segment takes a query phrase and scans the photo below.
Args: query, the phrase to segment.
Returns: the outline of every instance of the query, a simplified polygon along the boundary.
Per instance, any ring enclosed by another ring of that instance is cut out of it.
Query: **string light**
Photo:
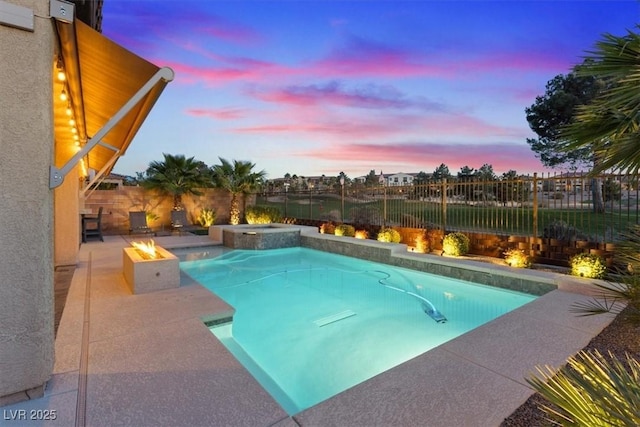
[[[63,87],[59,97],[61,101],[66,103],[65,113],[68,118],[68,122],[70,127],[70,135],[73,141],[73,145],[76,150],[80,150],[81,146],[80,138],[78,134],[77,123],[74,116],[74,112],[71,106],[70,98],[67,85],[66,85],[67,77],[64,68],[64,64],[61,57],[58,57],[55,64],[56,68],[55,75],[56,79],[63,84]],[[82,164],[82,169],[86,169],[86,164]]]
[[[66,80],[66,76],[64,70],[62,61],[60,57],[59,56],[56,63],[57,73],[57,77],[59,81],[63,82]]]

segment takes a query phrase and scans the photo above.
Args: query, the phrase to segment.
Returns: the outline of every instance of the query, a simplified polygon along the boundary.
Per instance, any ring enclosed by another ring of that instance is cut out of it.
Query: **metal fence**
[[[357,183],[341,185],[328,183],[314,186],[296,186],[271,187],[257,195],[257,204],[278,207],[283,216],[300,220],[346,222],[360,225],[395,226],[417,228],[435,228],[445,231],[461,231],[570,240],[584,240],[601,243],[615,242],[628,226],[639,222],[638,202],[640,193],[636,176],[609,174],[593,177],[578,173],[566,174],[546,174],[489,180],[480,179],[476,177],[435,180],[406,186],[367,186]]]

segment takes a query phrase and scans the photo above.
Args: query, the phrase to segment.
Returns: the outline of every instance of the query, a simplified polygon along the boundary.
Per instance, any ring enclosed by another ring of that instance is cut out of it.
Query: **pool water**
[[[261,251],[247,250],[224,251],[214,258],[180,262],[181,269],[236,309],[232,324],[212,327],[212,331],[274,397],[290,415],[297,413],[529,302],[535,300],[534,296],[304,248],[288,248]]]

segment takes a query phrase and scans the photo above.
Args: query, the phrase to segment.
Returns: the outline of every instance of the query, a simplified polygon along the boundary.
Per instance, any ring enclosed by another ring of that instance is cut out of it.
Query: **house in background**
[[[92,184],[106,176],[126,150],[166,85],[173,77],[173,70],[156,67],[98,33],[102,20],[102,1],[77,0],[77,4],[55,0],[0,0],[0,144],[2,151],[0,162],[0,190],[4,198],[0,208],[0,273],[0,406],[41,396],[53,370],[54,356],[54,267],[76,263],[80,244],[80,216],[85,193]]]
[[[400,172],[394,174],[384,175],[385,183],[386,186],[404,186],[413,185],[413,181],[416,174],[404,173]]]

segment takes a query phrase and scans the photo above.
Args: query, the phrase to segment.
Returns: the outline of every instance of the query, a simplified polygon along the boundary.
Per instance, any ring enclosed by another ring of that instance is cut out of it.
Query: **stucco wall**
[[[55,266],[71,265],[75,265],[77,262],[80,238],[79,194],[78,165],[70,171],[70,172],[59,187],[55,188],[54,193],[54,242]]]
[[[159,218],[147,224],[154,230],[170,229],[173,200],[170,196],[161,196],[154,192],[145,190],[141,187],[122,186],[119,190],[96,190],[86,198],[84,204],[85,208],[97,213],[99,207],[103,206],[103,234],[127,234],[129,229],[129,211],[151,211]],[[217,214],[216,224],[227,224],[229,220],[229,209],[232,196],[226,191],[218,189],[202,189],[202,196],[183,196],[182,202],[187,213],[187,217],[191,224],[196,224],[195,220],[203,208],[215,209]],[[250,196],[246,204],[255,204],[255,196]],[[240,197],[240,208],[243,209],[242,197]]]
[[[36,17],[34,33],[0,25],[0,129],[0,193],[3,199],[0,208],[0,405],[25,390],[39,388],[47,381],[52,371],[54,358],[53,349],[54,338],[53,317],[53,193],[49,188],[49,166],[52,160],[53,142],[52,97],[52,70],[54,42],[53,28],[49,19]],[[31,8],[38,16],[49,16],[49,2],[40,0],[10,0],[8,2]]]

